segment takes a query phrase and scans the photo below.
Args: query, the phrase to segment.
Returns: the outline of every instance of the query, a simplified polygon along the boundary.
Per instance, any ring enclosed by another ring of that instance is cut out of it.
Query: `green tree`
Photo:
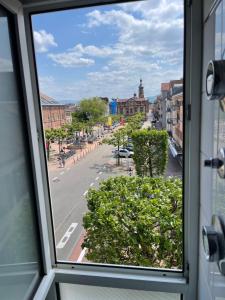
[[[145,117],[143,113],[138,113],[134,115],[127,118],[126,121],[126,128],[128,137],[131,137],[132,133],[137,130],[141,129],[141,124]]]
[[[60,153],[62,142],[67,136],[67,130],[66,132],[65,128],[56,128],[58,129],[53,129],[55,138],[57,139],[59,147],[59,153]]]
[[[49,161],[50,157],[50,145],[52,140],[54,140],[55,136],[55,131],[52,129],[46,129],[45,132],[46,149],[47,151],[47,158]]]
[[[137,129],[136,130],[141,128],[141,122],[144,121],[145,117],[143,113],[138,113],[132,116],[129,116],[126,120],[127,124],[133,128],[133,129]]]
[[[174,177],[167,178],[135,177],[122,176],[120,177],[112,177],[101,183],[98,189],[90,189],[86,197],[89,210],[83,218],[83,224],[86,231],[86,235],[82,247],[87,247],[87,252],[86,256],[88,260],[98,263],[121,264],[143,266],[174,268],[182,268],[182,184],[181,180]]]
[[[99,98],[97,97],[92,97],[94,98],[85,99],[81,100],[79,106],[79,111],[73,113],[73,117],[80,121],[81,122],[87,123],[89,120],[89,122],[93,122],[93,124],[97,123],[106,113],[107,107],[106,103]]]
[[[104,143],[117,147],[118,154],[119,152],[120,146],[126,146],[127,144],[127,132],[125,128],[121,128],[119,129],[113,133],[111,137],[109,138],[104,139],[103,142]],[[117,163],[119,166],[120,162],[120,159],[119,155],[117,155]]]
[[[132,136],[132,140],[134,148],[134,153],[133,160],[134,158],[135,167],[137,175],[142,176],[149,176],[151,177],[160,176],[164,174],[166,168],[168,157],[168,133],[164,130],[159,131],[157,130],[151,130],[144,129],[138,130],[133,132]]]

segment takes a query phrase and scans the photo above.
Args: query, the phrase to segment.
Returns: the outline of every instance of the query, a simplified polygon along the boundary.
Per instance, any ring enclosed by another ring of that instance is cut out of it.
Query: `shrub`
[[[172,268],[181,268],[182,262],[182,184],[180,179],[173,177],[166,178],[134,177],[121,176],[119,177],[114,177],[102,182],[98,190],[94,189],[89,190],[87,197],[88,206],[89,210],[83,218],[84,227],[86,230],[86,235],[82,247],[87,247],[87,259],[93,262],[102,263],[131,265]]]
[[[166,168],[168,157],[168,133],[164,130],[159,131],[157,130],[150,130],[144,129],[142,130],[138,130],[132,133],[132,139],[134,147],[134,157],[133,157],[135,165],[137,175],[142,176],[149,176],[151,177],[160,176],[164,174]]]

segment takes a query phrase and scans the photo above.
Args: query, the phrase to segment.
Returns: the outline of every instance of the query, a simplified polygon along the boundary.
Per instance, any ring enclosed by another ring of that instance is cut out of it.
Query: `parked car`
[[[132,157],[134,153],[133,152],[126,149],[120,149],[118,150],[120,151],[116,150],[114,152],[115,157],[123,157],[127,158],[128,157]]]
[[[128,145],[123,147],[123,149],[127,149],[128,151],[132,151],[133,153],[133,144],[129,143]]]

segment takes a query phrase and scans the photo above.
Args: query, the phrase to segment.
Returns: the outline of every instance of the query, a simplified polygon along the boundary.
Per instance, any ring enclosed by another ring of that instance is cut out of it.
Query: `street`
[[[124,170],[115,166],[116,161],[112,156],[112,146],[105,145],[101,145],[93,151],[88,154],[74,165],[53,171],[49,174],[49,178],[52,204],[56,247],[58,260],[68,260],[71,255],[74,246],[78,241],[83,230],[82,223],[83,214],[87,211],[85,196],[89,188],[93,187],[93,188],[97,187],[100,181],[112,176],[127,174],[125,167]]]
[[[115,147],[103,144],[92,151],[75,164],[54,170],[49,172],[49,177],[53,215],[57,259],[66,261],[75,259],[73,254],[74,250],[79,243],[79,249],[76,249],[79,255],[82,250],[80,246],[82,242],[81,236],[84,231],[82,225],[82,218],[87,209],[85,197],[89,188],[95,188],[98,186],[99,182],[111,176],[123,175],[128,175],[127,168],[128,164],[127,159],[122,159],[122,166],[118,167],[116,166],[116,162],[112,155],[112,151]],[[168,165],[166,175],[169,176],[173,175],[181,177],[181,168],[176,160],[169,155]],[[129,164],[132,164],[132,159],[129,159]],[[76,255],[76,262],[78,257]]]

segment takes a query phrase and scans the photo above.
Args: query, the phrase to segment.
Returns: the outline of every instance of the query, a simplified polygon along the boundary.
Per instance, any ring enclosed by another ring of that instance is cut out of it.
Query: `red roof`
[[[161,83],[161,91],[168,91],[169,93],[170,89],[170,83]]]

